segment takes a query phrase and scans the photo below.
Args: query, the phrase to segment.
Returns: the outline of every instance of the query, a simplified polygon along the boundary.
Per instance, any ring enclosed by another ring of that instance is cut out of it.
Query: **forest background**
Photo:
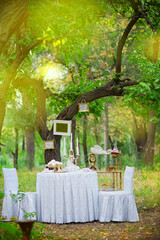
[[[80,153],[80,160],[76,163],[82,167],[89,165],[89,156],[90,148],[97,144],[106,149],[117,147],[122,153],[122,166],[130,165],[140,167],[147,165],[154,166],[159,164],[160,154],[160,101],[159,40],[160,36],[159,29],[160,15],[158,1],[131,1],[111,1],[98,0],[82,1],[65,1],[61,0],[53,1],[48,0],[38,1],[12,1],[1,0],[0,40],[0,67],[1,71],[0,80],[0,107],[1,111],[0,122],[0,165],[19,168],[37,168],[54,158],[65,163],[68,156],[64,157],[64,137],[53,136],[53,119],[72,120],[73,148],[76,156],[76,139],[78,138]],[[112,164],[109,159],[99,155],[96,166],[100,169]],[[89,113],[78,113],[78,103],[84,101],[89,103]],[[54,139],[55,145],[55,150],[44,150],[43,141]],[[66,137],[68,155],[70,147],[70,137]]]

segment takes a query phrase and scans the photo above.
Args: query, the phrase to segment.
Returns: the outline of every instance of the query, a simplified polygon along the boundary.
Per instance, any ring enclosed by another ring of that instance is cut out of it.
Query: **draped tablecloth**
[[[55,173],[51,172],[47,173],[42,172],[37,174],[37,217],[38,221],[44,222],[57,223],[62,224],[60,223],[81,222],[87,222],[91,221],[98,220],[98,180],[96,172],[88,172],[76,171],[78,172]]]

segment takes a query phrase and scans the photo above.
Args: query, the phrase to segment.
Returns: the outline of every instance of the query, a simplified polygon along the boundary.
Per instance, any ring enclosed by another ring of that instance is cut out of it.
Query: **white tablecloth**
[[[98,181],[96,172],[83,172],[79,171],[77,172],[55,173],[37,173],[37,215],[38,221],[44,222],[59,223],[82,222],[87,222],[91,221],[98,220]]]

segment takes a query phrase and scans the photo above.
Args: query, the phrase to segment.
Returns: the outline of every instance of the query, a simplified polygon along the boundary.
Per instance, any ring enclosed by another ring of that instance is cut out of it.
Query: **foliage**
[[[15,203],[21,202],[25,196],[25,195],[22,191],[21,193],[18,189],[17,194],[14,194],[10,193],[11,198],[12,198]]]
[[[12,198],[16,205],[18,205],[17,221],[18,219],[19,221],[19,216],[21,208],[21,202],[25,196],[26,195],[22,192],[21,192],[18,190],[16,194],[13,194],[10,192],[11,199]]]
[[[1,220],[0,225],[0,234],[1,232],[0,239],[3,240],[18,240],[22,239],[22,232],[19,226],[16,222],[8,223],[10,222],[2,222]],[[39,240],[44,239],[43,234],[44,229],[46,226],[44,224],[36,222],[33,227],[31,231],[31,239]]]
[[[160,62],[160,56],[158,48],[158,43],[156,43],[157,39],[160,37],[149,29],[148,28],[145,32],[144,30],[140,36],[140,30],[137,30],[137,33],[135,34],[135,38],[134,42],[131,47],[131,53],[127,59],[128,63],[128,75],[133,78],[134,76],[138,83],[139,84],[125,89],[127,89],[125,96],[125,102],[129,104],[137,114],[144,114],[151,109],[156,113],[157,118],[153,119],[154,123],[159,121],[160,104],[159,100],[160,82],[160,74],[159,70]]]
[[[29,218],[31,219],[32,216],[33,218],[36,214],[36,212],[26,212],[23,208],[23,212],[26,213],[22,216],[26,219]]]
[[[0,239],[5,240],[16,240],[21,239],[22,235],[22,234],[21,230],[17,228],[17,224],[15,223],[11,223],[13,224],[5,222],[0,222],[0,230],[1,236],[0,234]]]
[[[157,115],[158,117],[160,110],[159,94],[160,88],[160,81],[159,62],[154,63],[149,60],[144,56],[138,54],[136,50],[135,50],[131,58],[130,59],[131,61],[135,61],[137,63],[137,67],[140,71],[140,79],[136,79],[139,81],[139,84],[135,86],[130,88],[129,93],[130,94],[125,95],[126,99],[126,101],[130,101],[130,104],[136,112],[144,107],[146,112],[147,111],[152,108],[152,109]],[[138,108],[138,104],[136,103],[140,103],[140,108]],[[156,120],[160,120],[158,119],[153,119]]]
[[[136,185],[135,192],[135,196],[137,199],[137,203],[139,207],[139,208],[143,208],[145,209],[149,208],[153,208],[160,205],[160,184],[159,169],[159,165],[153,169],[148,167],[146,167],[140,170],[135,173],[134,182],[135,187]]]
[[[25,193],[21,192],[18,190],[16,194],[14,194],[10,193],[11,198],[12,198],[16,205],[17,203],[18,205],[18,212],[17,217],[18,221],[19,219],[20,210],[22,209],[24,213],[24,216],[22,217],[27,218],[29,217],[30,218],[35,216],[36,214],[36,212],[26,212],[25,209],[22,208],[21,203],[25,196]]]
[[[5,145],[1,147],[0,162],[0,163],[2,166],[13,167],[13,156],[12,154],[15,150],[15,132],[11,125],[5,125],[3,131],[3,133],[1,139],[1,143],[3,143]],[[29,164],[28,157],[26,151],[22,149],[23,140],[25,133],[23,129],[19,129],[19,141],[18,139],[19,146],[18,151],[18,168],[22,170],[28,168]],[[43,142],[38,133],[35,130],[35,159],[34,163],[35,168],[37,168],[41,165],[44,164],[44,155]],[[26,149],[26,145],[25,143],[25,147]],[[5,116],[8,117],[8,115]]]
[[[41,40],[41,45],[37,43],[37,47],[32,49],[17,72],[17,77],[31,77],[44,78],[44,83],[45,90],[48,86],[52,96],[47,99],[48,126],[51,127],[49,121],[55,118],[60,111],[71,104],[80,94],[105,85],[114,74],[115,60],[117,45],[123,31],[134,12],[129,1],[100,1],[96,0],[92,1],[74,1],[71,3],[63,0],[55,1],[48,0],[36,2],[29,0],[29,13],[28,22],[20,28],[20,38],[17,45],[21,48],[30,46],[29,45]],[[148,28],[145,19],[141,19],[136,25],[128,38],[124,47],[123,60],[123,76],[129,76],[138,80],[139,85],[127,89],[126,94],[126,101],[137,113],[141,113],[144,105],[146,113],[151,108],[156,111],[157,116],[153,121],[159,121],[158,117],[159,111],[159,71],[158,73],[159,64],[152,61],[152,50],[147,47],[153,43],[156,33],[153,34]],[[35,128],[35,116],[36,110],[35,93],[32,87],[19,88],[19,90],[14,90],[11,85],[8,94],[8,106],[6,124],[20,129]],[[16,42],[14,34],[4,49],[1,61],[2,74],[0,78],[2,83],[10,66],[13,62],[15,58],[16,48]],[[121,147],[128,143],[127,136],[128,132],[131,132],[131,122],[127,123],[119,117],[115,117],[117,118],[115,130],[111,130],[112,138],[117,138]],[[99,99],[90,103],[90,113],[94,114],[97,123],[99,121],[105,109],[105,103],[109,101],[108,99]],[[142,1],[142,5],[149,10],[149,18],[153,21],[156,31],[159,27],[159,14],[156,8],[158,3],[155,0],[153,5],[151,1]],[[5,134],[2,137],[6,145],[6,152],[14,152],[14,141],[9,141],[16,135],[12,129],[7,127]],[[56,80],[54,75],[49,81],[40,72],[40,68],[45,70],[45,74],[52,70],[55,65],[66,70],[64,75]],[[19,158],[20,166],[26,165],[25,158],[27,157],[20,151]],[[44,157],[42,157],[43,151],[37,148],[36,154],[39,156],[43,164]],[[76,117],[79,122],[84,113],[78,113]],[[11,134],[11,138],[6,138],[7,134]],[[25,94],[26,96],[25,101],[21,102]],[[38,166],[37,155],[36,157],[36,166]],[[132,67],[133,71],[129,72]],[[130,55],[130,63],[128,58]],[[91,139],[91,135],[87,138]]]
[[[42,240],[40,239],[44,239],[44,230],[46,227],[43,223],[35,222],[33,227],[32,230],[31,235],[32,239],[38,240],[38,239]]]

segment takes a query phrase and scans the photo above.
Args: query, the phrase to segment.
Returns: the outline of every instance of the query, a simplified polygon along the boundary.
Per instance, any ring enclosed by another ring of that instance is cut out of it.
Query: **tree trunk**
[[[136,140],[137,149],[139,153],[143,153],[144,151],[145,146],[147,138],[146,126],[143,124],[138,125],[140,126],[136,126],[136,137],[135,142]]]
[[[146,122],[145,124],[144,119],[140,118],[142,119],[137,119],[133,111],[132,110],[133,117],[135,128],[135,145],[136,143],[138,153],[144,153],[146,143],[147,139],[147,135]]]
[[[22,85],[24,87],[32,86],[35,87],[36,97],[37,106],[36,119],[36,124],[37,130],[42,140],[54,140],[54,149],[45,149],[44,153],[45,161],[46,165],[50,160],[54,159],[57,161],[61,161],[60,150],[60,144],[61,136],[57,135],[53,135],[53,126],[51,130],[48,130],[46,122],[47,117],[46,108],[46,92],[43,85],[43,80],[32,79],[28,79],[24,78],[22,79],[16,79],[13,84],[15,88],[16,88]]]
[[[72,120],[72,144],[74,155],[76,158],[75,144],[75,134],[76,124],[76,120],[74,117]]]
[[[105,119],[104,134],[104,150],[108,150],[109,148],[109,112],[108,103],[106,103]],[[105,155],[105,160],[107,164],[107,168],[108,167],[110,166],[110,157],[109,155]]]
[[[85,166],[88,167],[89,166],[88,157],[87,142],[87,117],[88,116],[84,115],[83,120],[83,147],[85,162]]]
[[[151,110],[149,114],[148,128],[147,130],[146,126],[144,122],[138,122],[135,116],[136,115],[133,115],[136,129],[135,143],[137,148],[138,153],[144,154],[144,163],[148,165],[153,165],[154,159],[154,149],[155,135],[155,131],[156,125],[151,121],[150,121],[155,115]],[[139,159],[137,159],[137,164],[139,161]]]
[[[77,134],[78,142],[79,156],[77,156],[77,165],[80,166],[80,136],[79,125],[77,128]]]
[[[152,111],[153,110],[150,110],[150,114],[149,118],[148,129],[147,141],[146,143],[144,157],[144,161],[146,165],[153,165],[154,161],[154,148],[155,136],[155,132],[156,126],[151,120],[151,119],[156,116],[155,115]]]
[[[29,167],[31,170],[34,166],[34,156],[35,152],[34,139],[34,130],[26,130],[26,140],[27,150],[27,154],[29,162]]]
[[[109,136],[109,142],[111,146],[111,149],[115,148],[114,147],[114,145],[110,135]]]
[[[17,70],[20,65],[28,54],[30,50],[29,48],[24,47],[24,48],[18,51],[17,51],[15,60],[13,62],[7,72],[5,78],[2,83],[1,85],[0,92],[0,107],[1,111],[0,124],[0,135],[1,137],[2,126],[3,128],[3,123],[6,111],[6,103],[7,95],[10,84],[14,79],[17,73]]]
[[[46,164],[53,159],[55,159],[57,161],[61,161],[60,146],[61,136],[57,135],[49,134],[46,140],[54,140],[54,149],[45,149],[45,164]]]
[[[15,128],[15,153],[13,154],[14,156],[14,168],[18,169],[18,147],[19,137],[18,130],[19,129]]]
[[[100,145],[100,134],[101,136],[100,131],[100,127],[101,123],[100,122],[102,120],[99,120],[99,122],[98,126],[95,122],[95,127],[94,128],[96,141],[97,145]],[[101,155],[97,155],[97,163],[99,171],[101,168],[101,158],[102,156]]]
[[[23,134],[22,139],[22,150],[24,153],[25,149],[25,136]]]
[[[0,92],[0,107],[1,111],[0,124],[0,134],[1,136],[2,126],[3,128],[3,123],[6,111],[6,102],[7,94],[9,87],[10,83],[14,78],[16,74],[17,68],[19,67],[19,63],[15,61],[8,70],[8,71],[4,80],[1,85]]]

